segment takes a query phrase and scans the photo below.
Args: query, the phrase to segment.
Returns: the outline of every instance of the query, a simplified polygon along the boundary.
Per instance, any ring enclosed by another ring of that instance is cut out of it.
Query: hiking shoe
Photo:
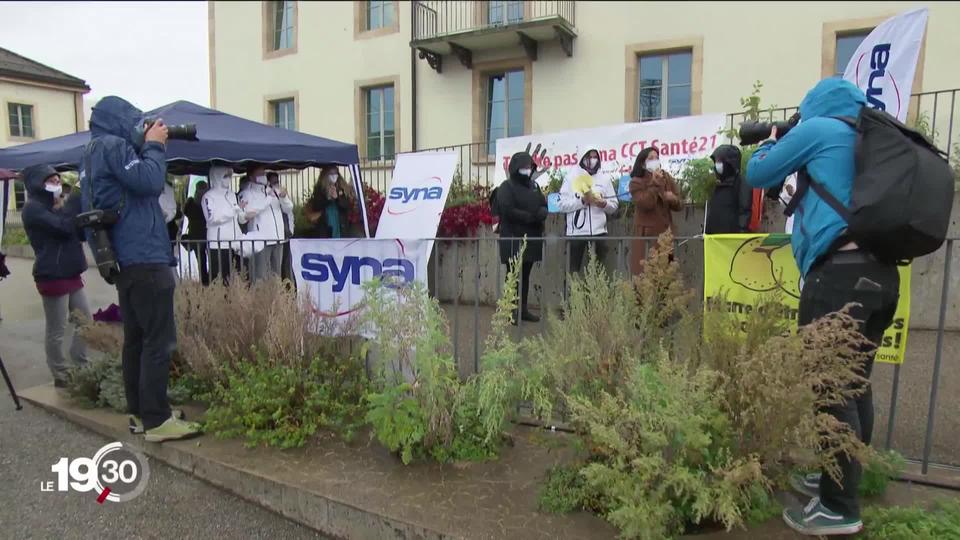
[[[860,532],[863,528],[863,522],[858,518],[847,517],[830,510],[823,505],[818,497],[814,497],[804,509],[785,509],[783,513],[783,519],[790,528],[803,535],[812,536],[851,535]]]
[[[128,419],[128,428],[131,434],[142,434],[144,431],[142,421],[140,417],[131,414]],[[172,409],[171,412],[172,417],[179,420],[185,419],[185,415],[183,411],[178,409]]]
[[[791,487],[797,492],[810,498],[819,497],[819,489],[821,477],[821,473],[817,472],[803,475],[798,473],[792,474],[789,479]]]
[[[201,434],[201,428],[199,424],[178,419],[172,416],[162,424],[154,428],[146,430],[145,436],[145,440],[149,442],[160,442],[190,438]]]

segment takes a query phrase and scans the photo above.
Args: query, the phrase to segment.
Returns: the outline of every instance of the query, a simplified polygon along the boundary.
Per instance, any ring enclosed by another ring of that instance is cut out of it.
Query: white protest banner
[[[881,23],[861,42],[845,69],[843,78],[859,87],[867,96],[868,106],[885,111],[902,121],[906,118],[917,63],[928,16],[928,8],[920,8],[900,14]]]
[[[376,238],[419,239],[435,237],[459,158],[457,152],[423,152],[398,155],[392,181],[387,194],[387,198],[377,228]]]
[[[496,163],[494,184],[498,185],[507,178],[507,168],[510,158],[514,153],[524,151],[529,143],[532,151],[539,144],[548,151],[538,167],[564,170],[577,166],[580,158],[580,152],[590,146],[601,149],[601,171],[619,179],[624,175],[628,175],[639,152],[646,147],[657,147],[663,168],[675,176],[687,161],[709,155],[715,147],[723,142],[723,136],[718,133],[726,126],[726,114],[710,114],[639,123],[632,123],[500,139],[496,142]],[[538,182],[549,182],[548,174],[539,177]]]
[[[364,295],[362,284],[372,279],[382,277],[394,286],[418,282],[426,285],[428,268],[428,242],[420,240],[378,239],[291,239],[290,244],[292,266],[298,290],[303,294],[307,294],[315,313],[322,317],[335,319],[337,323],[345,323],[352,314],[357,316],[363,307]]]

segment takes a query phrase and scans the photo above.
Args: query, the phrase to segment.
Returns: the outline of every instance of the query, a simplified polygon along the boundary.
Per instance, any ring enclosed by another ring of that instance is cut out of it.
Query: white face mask
[[[59,197],[62,192],[62,185],[57,185],[45,184],[44,187],[46,192],[52,193],[55,197]]]
[[[659,171],[661,167],[659,159],[653,159],[645,162],[646,169],[650,172],[654,172]]]
[[[599,158],[588,158],[587,160],[587,164],[590,169],[596,168],[599,162]]]
[[[522,169],[519,169],[518,172],[521,176],[525,177],[529,177],[532,173],[532,169],[526,168]]]
[[[338,174],[330,174],[326,177],[331,184],[335,183],[338,179]]]
[[[723,163],[721,162],[716,162],[715,165],[715,169],[717,173],[722,175],[724,170]]]
[[[266,185],[267,183],[267,179],[265,175],[261,175],[255,177],[254,181],[258,184],[262,185]]]

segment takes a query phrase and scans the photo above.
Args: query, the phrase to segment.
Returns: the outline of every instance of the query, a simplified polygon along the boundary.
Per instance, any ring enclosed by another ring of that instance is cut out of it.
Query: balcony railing
[[[559,1],[489,1],[477,2],[433,0],[415,2],[413,42],[422,41],[478,31],[502,29],[523,25],[530,22],[555,20],[557,24],[565,26],[572,30],[575,25],[575,2],[571,0]]]

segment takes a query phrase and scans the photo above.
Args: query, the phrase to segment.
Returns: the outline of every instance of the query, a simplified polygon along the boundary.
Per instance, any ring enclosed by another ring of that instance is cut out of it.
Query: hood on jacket
[[[598,147],[588,146],[583,153],[579,163],[579,166],[590,174],[591,176],[596,174],[600,169],[602,165],[602,155]],[[587,157],[590,152],[596,152],[598,161],[596,167],[592,169],[586,166],[586,161]]]
[[[719,162],[723,164],[723,174],[718,176],[722,179],[728,179],[737,176],[741,170],[741,153],[740,149],[733,145],[724,144],[717,147],[710,157],[715,163]]]
[[[508,166],[509,176],[511,180],[524,182],[528,182],[531,178],[522,176],[519,174],[519,170],[525,168],[533,169],[534,162],[532,156],[526,152],[516,152],[511,158]]]
[[[815,117],[838,116],[845,116],[856,117],[866,102],[865,94],[853,84],[845,80],[835,77],[822,80],[809,91],[802,101],[799,107],[801,117],[804,121]]]
[[[210,189],[230,189],[232,177],[232,171],[229,167],[221,166],[214,166],[210,168],[208,175]]]
[[[51,176],[59,173],[51,166],[47,165],[34,165],[24,169],[22,173],[25,189],[31,198],[48,202],[52,202],[53,195],[45,190],[45,180]]]
[[[122,98],[115,96],[109,96],[102,99],[93,107],[90,122],[90,130],[93,139],[108,134],[122,138],[129,143],[134,144],[133,134],[136,127],[144,120],[143,112]]]

